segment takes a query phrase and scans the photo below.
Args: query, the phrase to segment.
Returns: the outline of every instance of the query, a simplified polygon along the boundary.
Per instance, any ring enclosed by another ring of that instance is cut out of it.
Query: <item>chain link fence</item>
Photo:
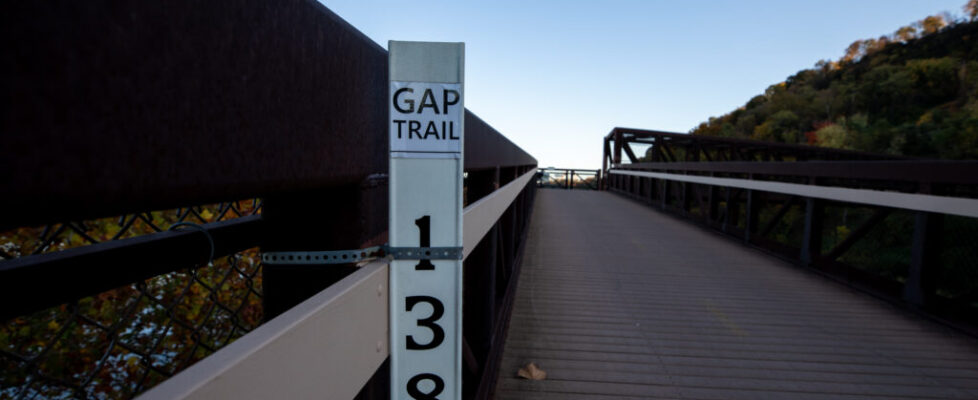
[[[204,265],[196,265],[6,321],[0,327],[0,363],[5,371],[0,380],[0,399],[118,399],[131,398],[217,350],[258,326],[262,320],[262,289],[260,256],[257,247],[217,258]],[[260,214],[261,200],[249,200],[163,211],[146,212],[111,218],[16,229],[0,234],[1,257],[9,259],[165,231],[171,227],[201,224]],[[133,268],[139,268],[139,260],[133,260]]]

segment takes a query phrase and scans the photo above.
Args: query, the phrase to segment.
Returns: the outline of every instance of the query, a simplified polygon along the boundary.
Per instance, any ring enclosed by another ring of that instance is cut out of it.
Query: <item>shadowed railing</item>
[[[539,169],[536,181],[537,187],[544,188],[579,189],[597,190],[600,184],[601,174],[601,170],[573,169],[548,167]]]
[[[185,392],[160,391],[162,396],[260,395],[259,386],[290,399],[290,390],[321,390],[365,398],[387,398],[386,342],[378,345],[376,336],[386,337],[387,310],[362,301],[363,309],[347,309],[349,296],[367,293],[378,299],[377,279],[386,279],[383,258],[325,266],[261,264],[260,252],[358,249],[386,243],[388,150],[387,125],[387,52],[317,2],[199,2],[98,2],[54,7],[38,3],[5,6],[0,21],[5,28],[4,47],[17,64],[6,64],[3,79],[10,100],[1,120],[5,143],[0,149],[0,189],[0,300],[4,324],[0,329],[0,358],[4,367],[0,398],[68,397],[129,398],[167,379],[196,385],[165,384]],[[465,189],[464,392],[468,398],[485,397],[495,377],[535,186],[529,183],[537,161],[470,112],[466,111]],[[361,327],[360,334],[301,340],[304,328],[328,326],[336,332]],[[281,374],[303,364],[303,357],[343,373]],[[265,372],[234,380],[234,372],[257,365]],[[272,346],[295,358],[262,358]],[[350,338],[369,342],[369,348],[359,347]]]
[[[887,156],[818,148],[615,128],[606,138],[604,159],[611,164],[606,176],[607,188],[645,202],[651,206],[698,223],[892,301],[922,311],[974,333],[978,331],[978,167],[978,162],[893,159]],[[636,141],[645,146],[645,157],[635,157],[632,147]],[[622,152],[627,153],[629,163],[622,162]]]

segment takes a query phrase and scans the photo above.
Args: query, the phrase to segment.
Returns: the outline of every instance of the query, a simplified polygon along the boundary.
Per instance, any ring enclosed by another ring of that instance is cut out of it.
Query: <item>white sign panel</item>
[[[461,84],[392,81],[390,87],[392,100],[390,118],[390,149],[396,156],[414,158],[435,158],[445,155],[441,158],[456,158],[462,151],[461,138],[463,108],[461,104]]]
[[[389,177],[390,205],[389,243],[393,247],[462,247],[462,152],[464,139],[463,68],[464,48],[462,43],[391,42],[389,46],[390,66],[390,173]],[[390,311],[391,391],[393,399],[460,399],[461,393],[462,261],[453,259],[431,259],[409,260],[392,260],[390,271]]]

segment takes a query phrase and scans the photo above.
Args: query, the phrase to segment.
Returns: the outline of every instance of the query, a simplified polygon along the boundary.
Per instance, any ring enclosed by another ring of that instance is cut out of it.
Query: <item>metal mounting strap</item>
[[[342,264],[358,262],[363,259],[380,256],[379,252],[385,248],[381,246],[368,247],[368,248],[352,250],[320,251],[269,252],[262,253],[262,262],[266,264]]]
[[[386,247],[385,251],[395,259],[411,259],[418,260],[422,259],[437,260],[461,260],[463,254],[462,247]]]
[[[386,246],[375,246],[362,249],[352,250],[318,251],[268,252],[262,254],[262,262],[269,265],[278,264],[305,264],[310,265],[355,263],[364,259],[389,255],[394,259],[413,259],[418,260],[422,259],[439,260],[461,260],[463,254],[462,247],[391,247]]]

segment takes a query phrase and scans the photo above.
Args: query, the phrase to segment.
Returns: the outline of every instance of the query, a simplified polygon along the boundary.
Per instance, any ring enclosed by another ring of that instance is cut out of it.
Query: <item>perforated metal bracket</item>
[[[368,247],[368,248],[353,250],[322,251],[272,252],[267,252],[262,254],[262,260],[264,264],[340,264],[355,263],[367,258],[371,258],[381,256],[380,252],[385,248],[381,246]]]
[[[461,260],[463,254],[462,247],[387,247],[385,251],[395,259],[411,259],[418,260],[422,259],[437,260]]]
[[[282,264],[302,264],[311,265],[334,264],[345,264],[358,262],[365,259],[389,255],[394,259],[408,259],[418,260],[422,259],[437,260],[461,260],[463,255],[462,247],[402,247],[375,246],[356,250],[316,251],[277,252],[267,252],[262,254],[262,262],[267,265]]]

